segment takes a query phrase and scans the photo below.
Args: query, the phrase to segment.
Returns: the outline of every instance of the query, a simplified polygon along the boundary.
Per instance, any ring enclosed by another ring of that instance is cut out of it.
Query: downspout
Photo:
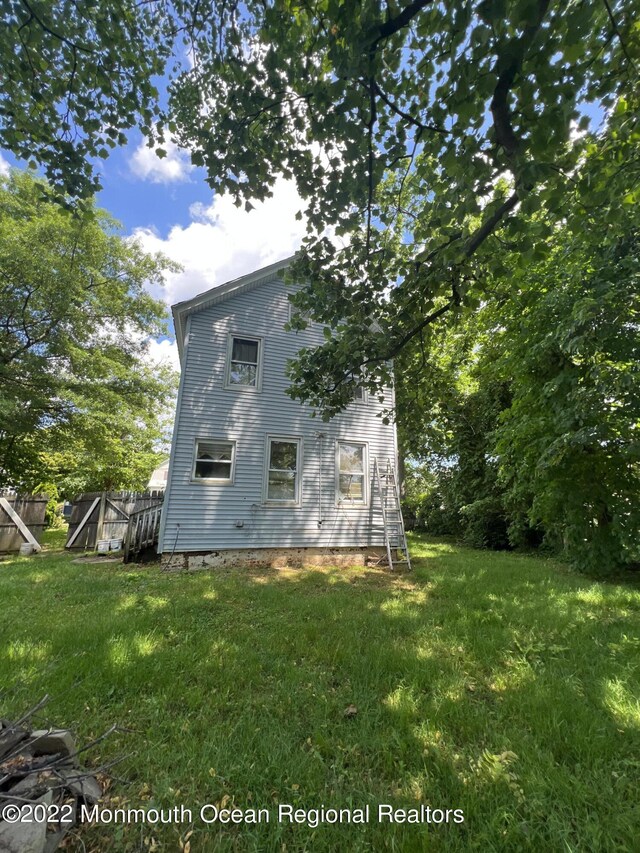
[[[318,529],[321,529],[323,521],[322,504],[322,489],[323,443],[324,433],[317,431],[316,436],[318,440],[318,489],[318,516],[317,523]]]

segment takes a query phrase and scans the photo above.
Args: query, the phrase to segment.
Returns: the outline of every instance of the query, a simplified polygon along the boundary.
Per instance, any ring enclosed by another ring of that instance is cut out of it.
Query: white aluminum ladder
[[[388,458],[385,472],[381,472],[377,459],[374,459],[374,478],[380,500],[382,514],[385,546],[389,568],[393,571],[397,565],[406,565],[408,570],[412,570],[401,508],[399,488],[394,469]],[[396,559],[393,558],[396,551]]]

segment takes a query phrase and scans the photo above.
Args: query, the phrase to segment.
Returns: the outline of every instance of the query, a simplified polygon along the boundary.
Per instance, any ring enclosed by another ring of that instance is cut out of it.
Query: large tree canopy
[[[86,196],[97,184],[89,158],[123,142],[125,131],[137,123],[158,146],[167,133],[191,151],[193,162],[206,168],[212,188],[232,192],[240,203],[267,196],[278,174],[294,178],[305,201],[310,233],[297,271],[314,284],[300,302],[339,334],[293,366],[294,392],[322,405],[329,416],[350,399],[344,376],[366,380],[372,391],[389,380],[387,362],[445,313],[457,313],[487,297],[487,284],[509,268],[514,255],[529,264],[570,205],[570,189],[590,144],[588,117],[605,117],[620,154],[620,139],[628,143],[620,161],[605,153],[601,171],[591,173],[593,205],[635,198],[638,170],[637,103],[640,33],[631,0],[485,0],[405,1],[282,0],[137,2],[97,2],[10,0],[6,8],[0,50],[8,81],[0,98],[0,143],[45,165],[49,177],[68,192]],[[156,89],[160,73],[170,76],[168,96]],[[348,238],[347,249],[337,249],[335,234]]]
[[[126,240],[114,231],[114,222],[102,211],[89,209],[81,217],[56,204],[48,187],[24,173],[14,172],[0,183],[0,483],[30,488],[47,481],[58,483],[67,495],[88,488],[108,488],[144,485],[157,457],[155,447],[162,438],[162,412],[174,394],[174,371],[154,364],[146,357],[149,337],[163,333],[166,307],[147,293],[146,284],[161,284],[167,260],[145,254],[135,241]]]
[[[623,162],[606,142],[590,151],[573,186],[573,211],[546,243],[547,255],[523,267],[513,257],[508,274],[491,282],[492,297],[457,321],[445,314],[433,327],[432,347],[425,349],[418,338],[406,347],[397,364],[400,436],[412,457],[427,460],[431,481],[422,477],[424,495],[410,494],[428,526],[436,532],[460,533],[473,543],[499,547],[544,542],[565,553],[580,566],[604,570],[640,560],[640,440],[640,207],[623,198],[620,206],[591,202],[589,175],[600,170],[603,162]]]

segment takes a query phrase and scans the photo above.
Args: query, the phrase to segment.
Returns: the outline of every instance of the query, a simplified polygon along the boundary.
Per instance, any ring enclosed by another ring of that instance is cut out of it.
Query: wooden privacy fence
[[[45,516],[48,498],[46,494],[31,495],[27,494],[18,494],[10,490],[0,490],[0,552],[19,551],[21,546],[26,543],[30,543],[37,552],[41,549],[39,543],[46,525]]]
[[[131,514],[152,507],[161,507],[164,495],[162,491],[141,492],[104,492],[83,494],[74,500],[70,520],[66,548],[82,550],[96,550],[98,541],[109,539],[125,539]]]

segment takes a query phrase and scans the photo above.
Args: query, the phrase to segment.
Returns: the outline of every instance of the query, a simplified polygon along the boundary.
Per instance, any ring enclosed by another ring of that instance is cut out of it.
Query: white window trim
[[[194,440],[193,457],[193,462],[191,474],[191,483],[222,485],[233,485],[235,478],[236,455],[237,443],[235,439],[216,437],[209,437],[199,436]],[[214,443],[220,443],[231,444],[232,448],[231,455],[231,463],[230,478],[211,478],[196,477],[195,473],[198,456],[198,443],[205,443],[203,442]]]
[[[291,300],[287,299],[289,308],[288,313],[288,322],[290,323],[294,316],[294,309],[296,309]],[[309,312],[297,309],[298,312],[304,319],[309,326],[312,322]],[[299,331],[298,329],[293,331]]]
[[[302,472],[303,444],[302,437],[289,435],[275,434],[267,434],[265,438],[264,464],[263,467],[263,504],[272,507],[279,507],[288,508],[301,506],[302,494]],[[277,441],[297,443],[296,494],[295,500],[280,500],[268,498],[269,463],[270,461],[270,445],[272,441]]]
[[[250,392],[254,393],[262,391],[263,340],[262,337],[247,333],[238,332],[228,333],[226,359],[225,366],[224,389],[245,392]],[[238,384],[230,381],[232,351],[234,339],[241,339],[256,342],[258,347],[256,378],[256,386]]]
[[[368,509],[370,500],[369,453],[369,446],[368,442],[353,440],[346,438],[336,439],[335,448],[335,505],[345,509]],[[356,502],[348,499],[340,498],[340,486],[339,482],[340,472],[339,464],[340,460],[340,444],[348,444],[360,446],[364,447],[363,462],[363,502]]]
[[[354,390],[354,395],[351,401],[351,403],[357,406],[366,406],[368,403],[368,394],[367,389],[363,386],[355,386],[362,389],[362,397],[363,398],[359,399],[355,397],[355,387]]]

